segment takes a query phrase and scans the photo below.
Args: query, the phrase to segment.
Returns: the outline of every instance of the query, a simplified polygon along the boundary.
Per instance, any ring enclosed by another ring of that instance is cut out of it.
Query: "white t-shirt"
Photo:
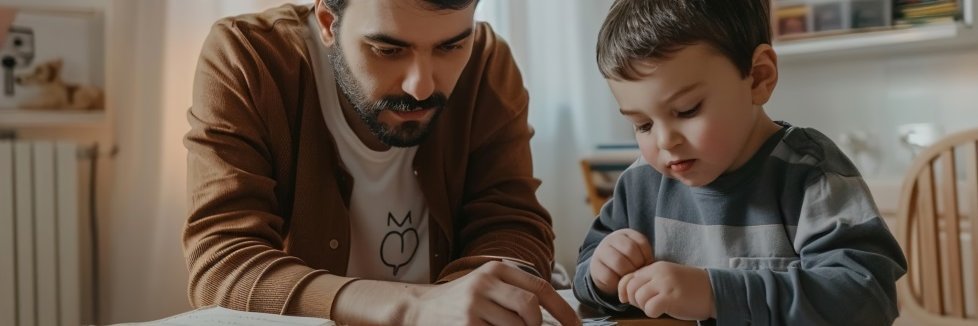
[[[319,26],[314,15],[310,15],[307,23],[311,31],[307,40],[325,122],[335,140],[341,160],[355,181],[350,201],[350,255],[347,276],[369,279],[413,283],[430,283],[428,227],[429,210],[413,169],[413,161],[418,147],[402,148],[394,147],[382,152],[371,150],[357,136],[344,118],[338,97],[335,79],[326,54],[330,50],[321,42]]]

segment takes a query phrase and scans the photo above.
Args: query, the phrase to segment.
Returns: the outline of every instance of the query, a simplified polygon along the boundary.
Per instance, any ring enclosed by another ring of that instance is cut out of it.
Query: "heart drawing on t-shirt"
[[[411,214],[409,211],[404,220],[399,223],[394,219],[393,215],[389,213],[388,220],[388,227],[393,222],[398,227],[403,227],[406,223],[408,228],[401,231],[391,231],[387,233],[382,242],[380,249],[380,253],[382,262],[393,269],[393,275],[397,276],[400,268],[408,264],[413,258],[418,248],[419,242],[419,237],[415,228],[408,224],[411,220]]]

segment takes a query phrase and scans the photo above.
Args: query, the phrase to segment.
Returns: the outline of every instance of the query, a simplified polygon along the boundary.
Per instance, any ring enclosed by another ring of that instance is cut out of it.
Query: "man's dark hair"
[[[635,80],[642,78],[633,65],[635,60],[668,58],[670,54],[695,43],[704,42],[732,61],[745,79],[750,74],[753,54],[758,45],[771,43],[771,32],[768,0],[616,0],[601,28],[597,44],[597,61],[600,71],[605,78],[621,80]]]
[[[459,10],[467,7],[474,2],[478,2],[478,0],[417,0],[420,2],[427,5],[432,9],[437,10]],[[337,17],[341,16],[349,0],[322,0],[324,5],[326,5]]]

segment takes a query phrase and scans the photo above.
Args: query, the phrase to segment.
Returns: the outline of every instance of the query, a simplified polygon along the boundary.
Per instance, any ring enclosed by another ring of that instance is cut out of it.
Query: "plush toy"
[[[63,62],[61,58],[37,64],[33,71],[16,76],[15,80],[18,85],[26,87],[34,87],[39,88],[39,92],[35,97],[24,100],[20,103],[20,107],[26,109],[49,109],[88,110],[99,110],[104,108],[104,96],[101,90],[95,86],[72,84],[64,82],[61,77]]]

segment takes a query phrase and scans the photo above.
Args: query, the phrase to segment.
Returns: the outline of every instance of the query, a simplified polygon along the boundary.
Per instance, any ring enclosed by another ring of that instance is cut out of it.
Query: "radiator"
[[[83,310],[92,305],[82,298],[86,280],[91,274],[86,272],[92,265],[82,258],[90,249],[85,210],[89,177],[77,144],[62,142],[30,141],[0,141],[0,325],[40,326],[53,325],[78,325],[83,323]]]

